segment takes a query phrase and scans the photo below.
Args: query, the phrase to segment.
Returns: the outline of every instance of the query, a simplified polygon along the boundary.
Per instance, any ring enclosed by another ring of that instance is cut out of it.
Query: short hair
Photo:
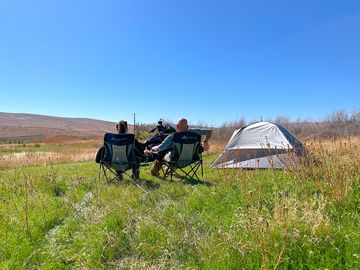
[[[178,123],[182,122],[186,122],[187,125],[188,123],[187,119],[183,118],[182,118],[178,120]]]
[[[121,120],[120,120],[116,126],[119,134],[126,133],[128,128],[127,123],[127,121]]]

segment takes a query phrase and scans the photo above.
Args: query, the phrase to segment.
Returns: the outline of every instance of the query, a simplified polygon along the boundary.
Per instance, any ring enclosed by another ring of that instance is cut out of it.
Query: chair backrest
[[[180,132],[174,133],[174,146],[171,152],[171,163],[181,168],[185,167],[189,165],[194,162],[201,160],[200,147],[201,139],[201,135],[189,131],[184,132]]]
[[[105,153],[102,162],[112,166],[115,170],[123,172],[132,167],[132,164],[136,163],[136,159],[134,153],[134,145],[135,139],[134,134],[119,134],[107,133],[104,135],[104,139]]]

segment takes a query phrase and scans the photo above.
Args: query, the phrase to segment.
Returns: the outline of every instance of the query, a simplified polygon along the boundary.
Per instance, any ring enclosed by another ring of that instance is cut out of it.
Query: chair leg
[[[98,175],[99,177],[99,181],[101,181],[105,179],[106,179],[107,183],[108,181],[108,180],[106,172],[107,169],[105,165],[100,163],[99,171]]]
[[[166,164],[164,164],[166,168],[164,169],[163,167],[162,170],[164,177],[165,180],[170,174],[170,178],[171,182],[173,180],[172,177],[174,172],[175,172],[171,167]]]
[[[194,177],[199,181],[201,181],[197,173],[197,172],[199,168],[200,167],[201,167],[201,171],[202,177],[201,179],[203,179],[203,170],[202,161],[197,162],[194,166],[192,166],[190,164],[190,168],[191,168],[188,174],[191,178],[195,178]]]
[[[113,174],[116,175],[116,172],[109,167],[105,165],[107,164],[100,164],[99,175],[99,180],[107,179],[106,180],[106,182],[109,183],[113,182],[116,178],[117,177],[114,177],[110,179],[110,177],[109,177],[107,172],[109,171]],[[101,177],[101,172],[103,176],[103,177],[104,178],[100,179]]]
[[[166,179],[168,175],[167,174],[167,168],[165,165],[166,169],[165,170],[162,166],[161,169],[161,170],[163,174],[163,179],[165,180]]]
[[[119,175],[118,174],[119,170],[118,172],[112,165],[105,162],[101,162],[100,165],[99,172],[98,174],[99,180],[104,180],[105,178],[107,183],[110,183],[117,179]],[[130,167],[124,171],[121,171],[121,175],[122,174],[128,175],[129,177],[134,178],[138,177],[140,173],[140,166],[136,163],[131,164],[132,167]],[[129,172],[131,168],[133,173],[131,176],[129,173]],[[114,177],[111,176],[115,175],[114,176]]]
[[[201,159],[201,169],[202,179],[204,179],[203,167],[203,163]]]
[[[198,168],[198,163],[194,164],[196,165],[190,165],[190,170],[186,173],[185,177],[189,176],[191,178],[195,177],[194,176],[199,180],[197,175],[196,172]]]
[[[202,176],[201,180],[203,177],[203,167],[202,160],[201,160],[197,162],[189,165],[190,169],[187,171],[186,172],[183,168],[177,167],[173,164],[170,165],[170,164],[165,163],[166,167],[167,167],[165,172],[163,169],[164,176],[164,180],[165,179],[170,175],[172,181],[172,177],[174,173],[177,177],[178,177],[183,180],[187,178],[194,178],[198,180],[199,181],[201,181],[197,173],[197,172],[200,167],[201,171],[201,176]],[[181,171],[179,172],[175,171],[177,170]],[[175,166],[175,169],[172,168]]]

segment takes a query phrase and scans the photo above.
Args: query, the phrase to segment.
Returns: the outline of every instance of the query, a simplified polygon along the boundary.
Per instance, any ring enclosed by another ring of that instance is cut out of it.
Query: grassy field
[[[348,138],[341,140],[317,141],[308,142],[308,147],[320,161],[316,165],[293,171],[265,170],[217,170],[208,168],[208,164],[217,156],[217,150],[205,156],[205,184],[190,180],[184,182],[164,180],[150,176],[148,167],[142,167],[141,180],[134,182],[128,178],[119,183],[107,184],[98,179],[98,165],[92,161],[97,145],[93,142],[62,145],[2,146],[0,152],[0,269],[360,269],[360,138]],[[44,159],[44,153],[54,153]]]

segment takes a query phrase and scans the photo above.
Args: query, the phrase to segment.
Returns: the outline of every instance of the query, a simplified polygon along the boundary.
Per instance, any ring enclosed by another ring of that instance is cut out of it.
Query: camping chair
[[[200,167],[201,169],[201,175],[203,179],[203,163],[201,151],[201,135],[196,133],[187,131],[188,132],[180,132],[174,133],[174,146],[170,153],[169,160],[164,159],[164,164],[167,168],[163,171],[165,179],[170,175],[172,181],[173,174],[182,179],[191,178],[195,178],[199,181],[201,181],[198,176],[197,172]]]
[[[101,173],[109,183],[110,182],[117,178],[118,172],[124,173],[130,169],[139,167],[140,161],[136,159],[134,146],[135,138],[134,134],[120,134],[106,133],[104,136],[104,153],[102,157],[99,161],[100,165],[99,174],[99,178],[101,178]],[[114,175],[111,179],[107,174],[107,172],[111,172]]]

